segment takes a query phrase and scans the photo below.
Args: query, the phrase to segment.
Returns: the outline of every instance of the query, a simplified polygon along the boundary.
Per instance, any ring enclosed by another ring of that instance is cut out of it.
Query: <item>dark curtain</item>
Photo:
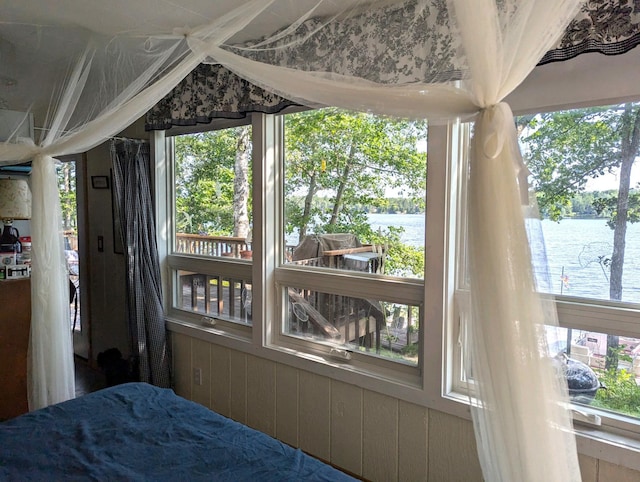
[[[132,354],[139,368],[140,380],[161,387],[171,387],[170,360],[170,352],[167,340],[162,302],[162,292],[159,261],[157,250],[155,222],[150,177],[151,168],[149,143],[131,140],[112,141],[111,151],[114,174],[115,216],[119,218],[126,265],[129,329]]]

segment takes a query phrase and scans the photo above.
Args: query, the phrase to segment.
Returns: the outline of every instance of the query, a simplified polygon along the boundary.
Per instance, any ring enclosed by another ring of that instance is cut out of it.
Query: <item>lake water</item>
[[[411,246],[424,246],[424,234],[425,218],[424,214],[388,214],[370,213],[368,217],[373,230],[383,229],[389,226],[400,227],[404,228],[404,232],[401,237],[402,242]]]
[[[558,223],[547,220],[542,221],[544,235],[551,276],[555,292],[575,296],[586,296],[601,299],[609,299],[609,270],[599,262],[599,257],[610,258],[613,250],[613,232],[603,219],[578,219],[576,220],[563,220]],[[640,224],[627,224],[625,258],[623,276],[623,301],[640,302]],[[561,282],[564,267],[564,275],[568,277],[568,284]]]
[[[559,222],[544,220],[541,223],[545,241],[538,240],[540,246],[546,249],[548,264],[548,277],[552,292],[572,296],[588,297],[605,300],[609,299],[609,270],[598,261],[600,257],[611,258],[613,246],[613,232],[607,225],[605,219],[565,219]],[[623,277],[623,301],[640,303],[640,224],[631,224],[627,226],[625,258]],[[414,246],[424,246],[424,214],[381,214],[369,214],[369,220],[373,229],[384,228],[389,226],[402,227],[404,232],[401,238],[404,243]],[[538,260],[539,266],[545,266],[543,260]],[[295,236],[291,236],[290,243],[297,244],[293,242]]]
[[[611,258],[613,246],[613,232],[603,219],[564,219],[558,223],[544,219],[541,224],[543,231],[548,261],[550,283],[554,293],[572,296],[581,296],[609,300],[608,269],[598,262],[599,257]],[[623,274],[623,301],[640,302],[640,224],[628,224],[626,237],[625,266]],[[373,228],[392,226],[402,227],[405,231],[402,237],[404,243],[415,246],[424,246],[424,216],[420,214],[370,214],[369,219]]]

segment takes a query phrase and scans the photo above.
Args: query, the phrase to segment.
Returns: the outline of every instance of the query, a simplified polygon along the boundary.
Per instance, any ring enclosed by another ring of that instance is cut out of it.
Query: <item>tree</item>
[[[419,140],[426,140],[426,122],[419,121],[390,120],[364,113],[351,113],[334,108],[327,108],[287,116],[285,145],[286,169],[285,191],[287,234],[297,232],[300,240],[307,233],[326,233],[349,232],[357,235],[362,242],[389,245],[388,259],[390,267],[417,269],[421,275],[423,267],[415,268],[419,260],[419,251],[399,246],[399,232],[374,232],[369,225],[365,206],[387,209],[389,190],[400,190],[424,211],[424,191],[426,183],[426,154],[418,150]]]
[[[63,231],[75,231],[77,227],[76,192],[76,187],[75,162],[63,162],[58,165],[57,173],[58,179],[58,185],[62,215]]]
[[[233,226],[233,237],[247,237],[250,227],[249,212],[250,186],[249,182],[250,178],[249,174],[249,170],[251,150],[251,131],[249,126],[245,126],[237,130],[237,139],[234,169]]]
[[[248,207],[250,203],[250,173],[249,166],[251,147],[249,126],[234,128],[175,137],[176,220],[178,224],[176,230],[182,232],[232,236],[246,236],[250,222]]]
[[[406,272],[423,275],[424,257],[422,250],[400,244],[402,230],[397,228],[375,231],[370,227],[367,215],[370,210],[393,210],[403,212],[425,212],[424,190],[426,183],[426,154],[419,149],[420,142],[426,142],[426,123],[385,119],[367,114],[350,113],[333,108],[329,108],[287,116],[285,189],[286,233],[297,232],[299,239],[309,233],[326,233],[349,232],[357,235],[361,242],[387,246],[386,265],[397,273]],[[250,131],[248,126],[239,128],[175,137],[176,166],[176,207],[177,231],[246,237],[250,228],[250,169]],[[403,198],[389,198],[389,190],[397,191]]]
[[[631,193],[631,169],[640,152],[640,104],[629,103],[609,108],[591,108],[535,116],[523,132],[523,140],[529,169],[534,175],[538,202],[542,212],[554,219],[560,219],[561,209],[575,193],[583,191],[588,178],[598,176],[614,168],[619,168],[619,184],[617,193],[606,198],[594,200],[594,207],[598,213],[610,212],[608,224],[614,231],[613,252],[610,259],[609,291],[611,300],[622,300],[622,278],[624,265],[627,223],[638,221],[639,198],[637,194]],[[617,365],[618,336],[608,335],[607,369]]]
[[[604,174],[619,164],[617,144],[619,140],[614,123],[617,117],[613,111],[605,108],[584,109],[542,114],[532,117],[524,118],[524,127],[521,118],[519,123],[524,156],[529,170],[533,175],[533,185],[541,214],[555,220],[561,219],[563,207],[568,206],[575,194],[582,192],[588,179]]]

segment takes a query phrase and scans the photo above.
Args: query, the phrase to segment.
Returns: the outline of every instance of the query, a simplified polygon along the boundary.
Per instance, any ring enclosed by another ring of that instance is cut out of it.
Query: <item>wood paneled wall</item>
[[[445,413],[423,407],[348,384],[177,333],[171,333],[174,370],[174,389],[178,394],[299,448],[356,476],[373,481],[462,481],[469,482],[482,480],[471,422]],[[640,480],[640,472],[586,456],[579,456],[583,482],[628,482]],[[202,369],[202,385],[194,385],[194,369]]]

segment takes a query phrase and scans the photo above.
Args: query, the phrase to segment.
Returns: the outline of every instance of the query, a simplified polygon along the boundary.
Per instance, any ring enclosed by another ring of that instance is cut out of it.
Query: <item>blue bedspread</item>
[[[324,463],[284,444],[269,436],[229,419],[176,395],[171,390],[158,388],[142,383],[131,383],[110,388],[18,417],[0,424],[0,480],[188,480],[229,481],[350,481],[354,479]]]

